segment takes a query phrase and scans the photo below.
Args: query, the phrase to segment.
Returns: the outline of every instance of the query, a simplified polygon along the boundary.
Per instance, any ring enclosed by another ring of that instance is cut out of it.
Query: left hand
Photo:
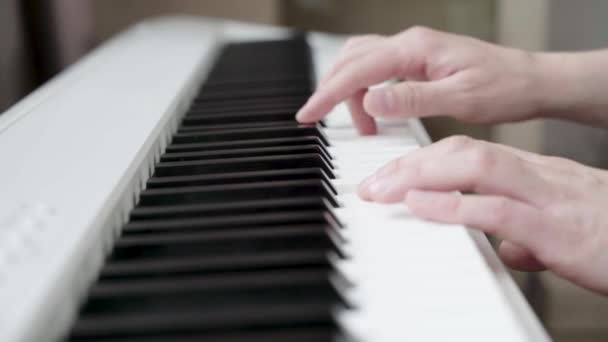
[[[360,185],[359,194],[363,199],[388,203],[404,200],[414,215],[439,222],[460,224],[494,235],[503,240],[498,253],[505,263],[515,269],[533,271],[548,269],[579,285],[608,295],[608,172],[586,166],[564,159],[538,155],[504,146],[463,137],[452,137],[410,153],[387,164]],[[465,191],[475,193],[463,195],[455,191]]]

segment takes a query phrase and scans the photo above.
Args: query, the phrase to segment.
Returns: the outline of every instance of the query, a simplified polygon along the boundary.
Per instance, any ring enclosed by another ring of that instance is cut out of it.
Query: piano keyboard
[[[0,296],[5,308],[0,310],[0,341],[68,340],[73,341],[388,341],[549,341],[483,235],[458,226],[441,225],[412,218],[402,205],[381,205],[361,201],[354,192],[359,181],[387,161],[418,147],[426,138],[417,121],[379,123],[379,136],[360,137],[353,128],[346,108],[341,104],[319,125],[299,125],[293,115],[314,90],[314,78],[331,64],[342,39],[316,33],[292,36],[287,30],[204,19],[177,18],[142,24],[102,49],[64,77],[83,86],[71,89],[62,78],[0,120],[0,152],[16,161],[4,141],[26,147],[38,126],[64,137],[63,126],[95,123],[97,130],[87,132],[93,139],[80,145],[59,138],[29,149],[36,155],[51,156],[58,161],[29,159],[23,168],[0,169],[0,179],[15,179],[4,186],[12,197],[0,197],[0,206],[22,201],[22,192],[37,200],[4,222],[0,216],[0,225],[26,232],[0,241]],[[128,174],[134,175],[122,198],[102,192],[123,183]],[[53,182],[44,190],[43,178],[27,178],[43,165]],[[29,254],[3,260],[22,239]],[[31,124],[18,125],[23,108],[36,112]],[[126,172],[121,165],[129,154],[137,156]],[[148,150],[162,152],[148,161],[139,158]],[[80,160],[71,157],[92,150],[99,151]],[[147,141],[156,133],[161,137],[157,145]],[[54,112],[53,107],[52,95],[63,110]],[[97,198],[112,202],[100,209]],[[81,177],[80,170],[87,170],[93,177]],[[127,72],[134,75],[113,84]],[[21,301],[15,294],[20,292],[27,293]],[[53,124],[44,115],[55,115]],[[200,77],[203,85],[192,87]],[[116,118],[125,121],[117,128]],[[165,59],[176,63],[169,68]]]
[[[348,306],[343,292],[349,284],[338,272],[330,258],[344,258],[341,222],[332,213],[338,203],[330,179],[335,178],[332,157],[327,150],[329,143],[319,127],[298,125],[293,115],[312,93],[310,52],[304,38],[287,40],[231,44],[224,47],[209,75],[147,183],[96,283],[92,286],[69,340],[159,341],[332,341],[340,332],[331,311]]]

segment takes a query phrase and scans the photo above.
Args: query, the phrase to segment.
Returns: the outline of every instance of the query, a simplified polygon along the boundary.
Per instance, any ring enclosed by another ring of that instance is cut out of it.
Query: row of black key
[[[332,157],[328,151],[329,142],[318,126],[298,124],[293,117],[312,91],[310,51],[303,38],[288,40],[232,44],[225,47],[162,157],[140,198],[89,295],[71,332],[70,339],[81,341],[257,341],[331,341],[344,334],[334,320],[334,309],[349,306],[341,294],[350,285],[334,267],[334,258],[343,258],[341,224],[332,211],[338,204],[331,180],[334,176]]]

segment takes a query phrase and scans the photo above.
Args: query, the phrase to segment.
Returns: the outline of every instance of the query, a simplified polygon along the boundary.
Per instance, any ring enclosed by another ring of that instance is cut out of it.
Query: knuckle
[[[485,215],[490,215],[490,229],[497,231],[498,229],[507,228],[514,214],[512,209],[511,202],[504,198],[495,199],[489,207]]]
[[[423,26],[414,26],[403,32],[402,37],[410,43],[417,47],[415,49],[421,49],[425,51],[429,51],[431,49],[436,45],[437,37],[437,32],[427,27]]]
[[[432,38],[435,34],[435,31],[427,27],[418,25],[414,25],[416,26],[413,26],[404,32],[414,38],[422,40],[423,40]]]
[[[439,203],[440,207],[439,209],[443,212],[447,213],[456,218],[457,221],[461,222],[466,218],[467,214],[462,206],[462,203],[460,195],[455,196],[451,196],[447,197]]]
[[[397,100],[397,107],[399,111],[411,113],[416,114],[422,114],[421,110],[422,111],[424,100],[425,102],[424,95],[420,88],[408,82],[404,82],[402,87],[398,88],[398,90],[394,88],[389,91],[393,91],[393,95]]]
[[[488,83],[476,72],[468,72],[461,74],[458,78],[457,88],[460,94],[458,101],[455,101],[453,110],[460,118],[470,122],[478,123],[482,123],[489,120],[490,118],[487,114],[487,110],[488,103],[493,103],[493,99],[488,98],[484,89],[484,85]]]
[[[343,49],[346,50],[352,47],[358,43],[362,38],[362,36],[355,36],[347,39],[344,45]]]
[[[398,174],[405,179],[409,179],[412,183],[418,184],[420,181],[422,171],[419,164],[413,164],[405,162],[398,164],[394,171]]]
[[[443,141],[448,147],[448,151],[458,151],[465,150],[469,148],[475,144],[475,140],[473,138],[463,135],[456,135],[444,139]]]
[[[343,50],[346,51],[351,49],[362,44],[363,43],[374,40],[380,39],[382,36],[375,34],[368,34],[364,35],[360,35],[352,37],[347,39],[344,45]]]
[[[582,179],[586,189],[596,189],[605,187],[606,185],[605,179],[601,177],[595,172],[594,171],[589,169],[585,169],[582,173]]]
[[[476,170],[475,174],[478,176],[483,176],[487,174],[492,171],[497,161],[497,157],[495,151],[487,145],[477,143],[471,150],[471,161],[470,165]]]
[[[395,172],[400,168],[402,163],[404,163],[405,165],[406,159],[405,161],[403,157],[398,159],[391,161],[377,170],[376,174],[379,176],[385,176],[391,174]]]
[[[397,169],[401,169],[411,165],[411,162],[407,155],[400,157],[399,158],[395,160],[396,164],[395,168]]]
[[[557,156],[544,156],[545,160],[546,160],[556,165],[567,166],[572,166],[576,164],[578,164],[577,163],[565,158]]]
[[[366,35],[361,35],[357,37],[359,38],[358,40],[359,42],[375,40],[382,38],[383,38],[383,36],[378,34],[364,34]]]

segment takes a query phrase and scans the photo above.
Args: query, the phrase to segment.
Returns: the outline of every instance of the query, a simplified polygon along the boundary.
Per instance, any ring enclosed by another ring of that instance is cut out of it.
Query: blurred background
[[[413,25],[424,25],[439,29],[466,34],[502,44],[533,50],[581,50],[608,46],[608,26],[604,17],[608,10],[608,1],[600,0],[298,0],[218,0],[0,0],[0,109],[0,113],[105,40],[136,22],[150,17],[174,14],[203,15],[341,33],[395,33]],[[605,169],[608,165],[608,153],[601,153],[608,144],[608,135],[605,129],[584,127],[569,123],[541,120],[531,122],[490,127],[461,124],[448,119],[425,120],[425,125],[435,140],[453,134],[466,134],[479,138],[496,141],[532,151],[564,156]],[[513,274],[539,316],[556,341],[578,341],[585,342],[608,341],[608,299],[577,288],[548,274]]]

